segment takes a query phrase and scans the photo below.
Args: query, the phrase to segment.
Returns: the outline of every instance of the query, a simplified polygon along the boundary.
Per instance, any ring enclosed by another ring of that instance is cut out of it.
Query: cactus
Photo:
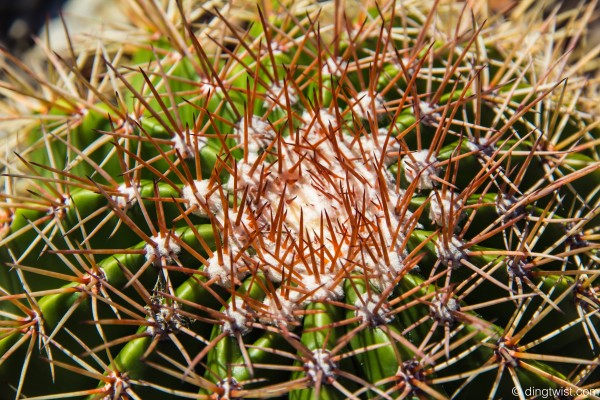
[[[523,12],[521,23],[530,18],[529,32],[516,22],[480,21],[478,13],[461,4],[410,4],[264,3],[255,11],[225,7],[207,11],[199,3],[130,1],[137,29],[124,44],[106,43],[68,59],[48,50],[48,76],[43,78],[14,57],[6,66],[5,111],[21,124],[18,156],[5,160],[0,278],[0,377],[6,398],[203,398],[220,399],[281,397],[294,399],[383,398],[527,398],[534,389],[565,397],[587,394],[598,385],[598,299],[596,289],[600,184],[597,114],[588,106],[584,63],[569,62],[560,49],[577,41],[577,15],[553,34],[554,14],[542,22],[538,8]],[[543,22],[548,37],[537,43],[528,34]],[[39,91],[20,76],[19,69],[44,90]]]

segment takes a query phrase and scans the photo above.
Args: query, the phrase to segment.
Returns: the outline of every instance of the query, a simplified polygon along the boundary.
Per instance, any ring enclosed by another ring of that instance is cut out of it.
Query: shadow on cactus
[[[222,27],[209,36],[198,13],[165,13],[141,0],[150,24],[147,43],[113,56],[98,50],[89,76],[77,64],[52,55],[48,68],[59,72],[57,84],[42,83],[50,95],[29,95],[39,102],[27,131],[28,143],[15,161],[6,161],[0,307],[0,376],[7,398],[50,399],[81,397],[93,399],[142,398],[384,398],[527,398],[532,388],[552,390],[557,397],[569,397],[598,386],[598,297],[596,290],[600,181],[597,122],[578,105],[587,85],[578,75],[563,80],[566,59],[546,57],[532,45],[522,51],[512,47],[526,38],[497,39],[499,21],[466,24],[470,10],[453,6],[417,7],[392,3],[364,8],[350,18],[330,4],[286,7],[263,5],[250,23],[241,25],[215,9],[211,23]],[[5,85],[17,100],[29,92],[16,81]],[[458,17],[454,25],[443,25],[454,11]],[[555,35],[558,49],[569,36]]]

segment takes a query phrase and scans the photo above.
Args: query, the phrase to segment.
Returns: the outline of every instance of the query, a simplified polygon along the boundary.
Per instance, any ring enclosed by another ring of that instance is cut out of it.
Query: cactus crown
[[[219,8],[210,12],[176,1],[163,10],[152,1],[138,0],[129,4],[143,28],[124,47],[99,46],[88,63],[85,50],[79,59],[66,60],[48,50],[49,64],[58,81],[51,84],[20,64],[45,89],[38,94],[8,66],[10,97],[32,105],[29,116],[6,105],[21,120],[28,118],[26,144],[15,163],[6,163],[0,292],[0,379],[8,385],[11,397],[178,398],[467,398],[478,395],[527,397],[526,388],[549,388],[568,394],[596,385],[598,302],[595,286],[600,175],[595,114],[585,109],[587,84],[565,58],[553,57],[565,40],[543,45],[505,30],[498,20],[479,25],[466,6],[435,2],[427,13],[424,6],[395,3],[364,5],[344,14],[344,4],[263,4],[254,15]],[[569,37],[575,17],[563,28]]]

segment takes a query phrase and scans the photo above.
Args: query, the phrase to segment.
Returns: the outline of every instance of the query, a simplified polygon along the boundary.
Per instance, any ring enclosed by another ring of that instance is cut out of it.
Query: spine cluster
[[[98,48],[90,71],[55,54],[48,59],[60,82],[48,83],[21,64],[22,69],[47,89],[48,96],[29,93],[36,122],[28,128],[28,141],[14,163],[6,162],[0,246],[0,383],[9,388],[9,398],[208,398],[357,399],[511,397],[526,398],[527,387],[583,389],[598,385],[598,302],[596,287],[600,185],[597,122],[584,107],[588,84],[551,52],[573,34],[575,18],[541,48],[517,49],[518,23],[465,24],[469,8],[435,2],[430,6],[391,3],[364,6],[358,15],[345,15],[343,2],[318,6],[264,4],[242,24],[222,10],[185,9],[180,1],[163,10],[153,1],[130,0],[148,36],[117,50]],[[15,101],[23,98],[29,87],[17,79],[4,85]],[[533,18],[541,9],[534,8],[522,18]]]

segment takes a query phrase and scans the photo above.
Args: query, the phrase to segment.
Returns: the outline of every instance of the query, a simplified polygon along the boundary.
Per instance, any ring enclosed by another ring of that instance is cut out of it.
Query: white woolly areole
[[[358,101],[353,108],[354,112],[362,119],[367,119],[369,115],[373,118],[375,112],[384,108],[384,103],[377,93],[375,96],[371,96],[368,91],[364,91],[357,94]]]
[[[264,268],[264,273],[272,282],[276,283],[280,283],[282,279],[282,273],[276,269],[280,264],[279,260],[275,257],[263,250],[263,256],[262,256]]]
[[[334,282],[334,276],[325,274],[321,274],[319,277],[320,284],[317,280],[315,275],[305,275],[303,278],[303,282],[305,289],[311,293],[309,298],[314,301],[333,300],[337,300],[343,297],[343,288],[341,284]]]
[[[156,243],[156,247],[149,243],[144,247],[145,251],[145,258],[149,261],[153,259],[157,259],[163,257],[167,259],[168,261],[172,261],[172,256],[179,254],[181,250],[180,246],[176,243],[172,237],[168,235],[164,237],[160,236],[155,236],[151,238],[154,243]]]
[[[385,305],[381,303],[381,296],[372,292],[369,298],[357,299],[355,304],[356,308],[355,312],[355,316],[361,318],[362,321],[367,323],[371,326],[377,326],[390,321],[394,318],[392,317],[386,316],[388,309]]]
[[[385,258],[381,259],[382,264],[386,265],[391,271],[397,273],[401,272],[404,268],[403,258],[406,256],[406,252],[404,249],[404,255],[397,252],[388,252],[389,263],[385,263]]]
[[[457,221],[461,218],[459,213],[462,206],[462,201],[459,199],[457,194],[455,194],[449,190],[444,191],[432,192],[430,196],[430,209],[429,216],[431,220],[439,226],[448,226],[450,221],[451,213],[452,215],[452,221]]]
[[[370,271],[370,282],[372,286],[378,290],[384,290],[397,275],[404,270],[405,266],[403,260],[407,256],[407,252],[398,245],[398,242],[395,247],[399,250],[397,251],[391,248],[388,251],[388,261],[382,256],[373,260],[370,254],[365,254],[364,259],[364,264]],[[403,239],[399,239],[400,244]]]
[[[236,379],[232,377],[228,377],[218,382],[217,386],[223,389],[224,391],[223,395],[218,395],[217,400],[234,400],[230,393],[234,390],[241,390],[243,385],[240,385]]]
[[[130,134],[134,132],[135,128],[141,124],[141,116],[138,117],[134,112],[128,114],[125,118],[119,120],[119,129],[125,134]]]
[[[368,135],[360,137],[361,146],[366,155],[378,157],[380,156],[382,143],[377,144],[372,136]]]
[[[387,167],[398,161],[398,154],[400,147],[398,141],[393,137],[388,138],[388,128],[379,128],[376,139],[371,135],[365,135],[360,137],[360,145],[366,156],[367,156],[374,162],[380,162],[383,158],[383,164]],[[394,188],[393,177],[388,170],[382,170],[382,173],[386,175],[387,180]]]
[[[420,102],[419,105],[420,111],[424,114],[426,115],[431,114],[435,111],[436,107],[426,102]]]
[[[378,159],[381,159],[383,156],[383,162],[386,167],[388,167],[398,161],[400,147],[399,143],[393,135],[390,135],[388,140],[389,128],[378,128],[378,145],[377,151],[375,154]],[[394,178],[387,169],[383,171],[385,173],[388,183],[392,183]],[[382,154],[383,148],[385,144],[385,154]],[[370,151],[375,151],[375,147]],[[371,139],[372,143],[375,141]]]
[[[510,257],[506,259],[506,265],[508,273],[511,278],[521,278],[530,276],[531,272],[527,267],[527,263],[524,259],[517,257]]]
[[[432,300],[429,309],[431,317],[435,319],[435,320],[444,324],[451,324],[457,319],[452,313],[460,310],[460,305],[458,301],[453,298],[448,298],[447,300],[445,295],[441,293],[437,293]]]
[[[318,229],[322,218],[326,211],[330,218],[336,219],[337,215],[336,208],[331,207],[331,202],[314,184],[313,186],[307,176],[297,181],[295,185],[288,188],[289,195],[293,197],[297,206],[293,208],[289,207],[287,217],[290,222],[293,221],[299,227],[300,217],[302,212],[304,224],[311,229]],[[280,193],[273,193],[272,196],[278,196]]]
[[[251,166],[252,156],[236,161],[235,176],[226,184],[226,188],[239,199],[245,195],[243,208],[232,227],[229,243],[228,254],[239,256],[242,251],[255,261],[254,266],[277,284],[284,276],[285,287],[292,292],[301,294],[296,302],[334,300],[342,299],[343,289],[339,282],[340,277],[357,269],[371,277],[382,288],[388,287],[396,276],[404,269],[403,260],[406,252],[402,247],[403,237],[392,240],[398,233],[410,228],[411,214],[399,206],[407,202],[392,176],[376,160],[384,159],[383,146],[388,139],[386,150],[398,151],[398,143],[384,130],[358,137],[341,133],[342,120],[338,111],[326,109],[309,109],[302,116],[303,127],[290,133],[277,147],[277,157],[258,166]],[[296,320],[291,315],[301,304],[291,304],[284,300],[282,305],[276,305],[270,300],[263,312],[278,324]],[[225,286],[233,284],[229,265],[220,266],[213,258],[206,269],[211,278]],[[247,234],[237,234],[238,225],[246,230]],[[224,213],[215,219],[224,224]],[[360,244],[350,243],[352,237],[356,237]],[[356,252],[357,247],[364,248],[365,252]],[[360,210],[361,217],[357,219],[356,210]],[[314,271],[320,271],[318,280]],[[282,296],[293,301],[291,296]]]
[[[152,324],[147,327],[146,331],[149,336],[162,336],[171,333],[177,333],[182,327],[187,325],[184,318],[179,312],[179,304],[175,302],[170,308],[160,304],[157,311],[153,306],[146,306],[145,308],[151,315],[147,320]]]
[[[130,385],[127,377],[118,375],[114,372],[107,375],[106,383],[102,389],[104,393],[108,393],[109,394],[103,397],[102,396],[102,400],[112,400],[117,392],[121,393],[125,393],[130,387]]]
[[[322,68],[322,73],[327,76],[331,75],[336,76],[341,76],[348,66],[348,62],[344,61],[339,57],[335,58],[337,59],[331,58],[326,59]]]
[[[411,183],[417,179],[417,188],[421,190],[424,189],[432,189],[435,181],[434,179],[438,174],[438,170],[435,166],[437,160],[433,155],[429,155],[429,150],[421,150],[405,156],[402,160],[402,166],[406,180]]]
[[[73,204],[71,196],[65,195],[60,197],[59,197],[54,201],[57,205],[51,204],[47,212],[49,215],[53,215],[59,218],[64,217],[67,207],[68,208]]]
[[[205,212],[207,207],[214,215],[220,213],[223,209],[223,208],[218,190],[210,189],[209,186],[210,180],[193,180],[193,188],[190,184],[183,188],[183,197],[187,202],[187,208],[194,208],[193,214],[205,217],[209,215]]]
[[[217,94],[222,94],[223,91],[220,85],[216,83],[214,83],[207,81],[201,81],[203,82],[199,82],[200,90],[201,93],[205,96]],[[226,80],[221,81],[226,88],[229,83]]]
[[[197,145],[198,150],[202,147],[207,144],[207,139],[203,137],[198,137],[198,135],[192,134],[186,135],[188,134],[175,134],[173,138],[173,148],[178,151],[184,159],[195,158],[197,154],[196,151],[194,140],[197,142],[198,146]],[[187,139],[188,135],[191,142],[192,143],[188,143]]]
[[[302,296],[301,292],[293,291],[288,292],[287,295],[283,295],[281,288],[278,288],[272,296],[267,297],[264,301],[264,305],[267,311],[267,315],[260,318],[260,322],[265,324],[276,325],[283,324],[288,327],[294,322],[299,320],[301,318],[293,313],[301,308],[303,304],[299,301]]]
[[[305,123],[305,129],[309,129],[309,133],[317,135],[321,132],[329,132],[330,127],[335,130],[338,126],[338,120],[335,114],[330,113],[327,109],[320,109],[317,117],[314,113],[305,111],[302,115],[302,119]]]
[[[286,105],[289,98],[290,105],[295,105],[298,101],[298,95],[294,87],[288,83],[287,88],[287,98],[286,95],[286,89],[284,81],[279,81],[278,83],[274,84],[269,88],[267,100],[263,104],[263,108],[268,108],[272,104],[274,104],[276,109]]]
[[[318,380],[321,373],[323,378],[330,378],[334,377],[336,366],[331,359],[331,353],[327,350],[321,349],[313,350],[312,359],[306,362],[304,366],[307,374],[311,379],[314,382]]]
[[[244,229],[243,222],[240,224],[231,224],[231,234],[227,236],[229,237],[229,244],[228,242],[229,250],[229,254],[236,255],[240,253],[251,239],[248,235],[248,232]]]
[[[224,312],[224,313],[227,318],[225,318],[222,326],[222,331],[228,333],[232,336],[238,333],[244,335],[252,329],[249,325],[253,320],[252,315],[248,306],[242,298],[236,297],[235,300],[235,308],[232,303],[228,305]]]
[[[241,161],[237,162],[237,189],[243,192],[244,188],[249,185],[255,187],[259,184],[259,180],[257,178],[257,174],[250,174],[252,167],[250,159],[248,163]],[[231,178],[223,185],[224,189],[231,193],[234,191],[234,187],[235,179]]]
[[[471,151],[478,151],[480,150],[480,146],[477,144],[470,141],[466,141],[466,147]]]
[[[120,195],[116,195],[112,197],[115,202],[119,208],[126,208],[131,205],[135,203],[136,199],[135,195],[136,191],[136,188],[132,186],[128,186],[124,183],[118,186],[117,190]]]
[[[464,244],[457,238],[453,236],[450,241],[446,241],[440,236],[435,243],[436,249],[436,253],[438,258],[443,264],[451,267],[452,268],[458,268],[461,264],[461,260],[465,258],[466,256],[465,252],[461,249]]]
[[[513,218],[521,214],[525,209],[525,207],[521,205],[516,205],[520,202],[514,195],[498,193],[496,200],[496,211],[499,216],[504,220],[508,220]]]
[[[243,119],[238,122],[234,133],[238,136],[238,141],[244,145],[244,148],[247,152],[246,157],[249,163],[251,164],[258,159],[260,151],[266,148],[271,142],[275,136],[269,124],[257,116],[253,116],[245,127],[245,120]]]
[[[483,137],[479,137],[478,139],[478,143],[475,142],[471,140],[466,141],[466,145],[469,150],[474,151],[478,151],[485,147],[489,146],[491,145],[491,141],[487,138]]]
[[[217,279],[217,284],[228,288],[237,282],[232,282],[232,272],[234,279],[240,281],[249,273],[245,271],[240,271],[240,267],[235,263],[229,254],[222,254],[223,265],[219,264],[218,255],[216,252],[208,259],[209,264],[204,271],[208,273],[211,280],[215,278]]]

